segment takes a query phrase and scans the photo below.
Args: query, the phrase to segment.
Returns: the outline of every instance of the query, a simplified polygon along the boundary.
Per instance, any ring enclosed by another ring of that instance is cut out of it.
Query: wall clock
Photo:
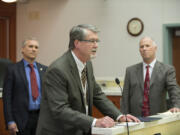
[[[141,34],[143,32],[144,26],[142,21],[138,18],[132,18],[132,19],[128,21],[127,28],[128,33],[133,36],[137,36]]]

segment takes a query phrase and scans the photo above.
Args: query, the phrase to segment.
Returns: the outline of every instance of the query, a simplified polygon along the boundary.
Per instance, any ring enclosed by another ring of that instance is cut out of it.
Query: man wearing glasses
[[[42,98],[40,116],[37,129],[37,135],[90,135],[91,127],[111,127],[115,125],[114,120],[125,121],[125,116],[121,114],[119,110],[115,107],[113,103],[107,99],[105,95],[97,84],[94,77],[93,72],[92,64],[90,60],[96,57],[96,53],[98,46],[99,39],[98,36],[98,31],[96,27],[92,25],[83,24],[83,25],[74,26],[70,31],[70,35],[69,50],[62,56],[50,65],[45,76],[43,85],[44,91]],[[92,117],[92,106],[94,105],[106,116],[99,119]],[[131,115],[127,115],[128,121],[134,121],[138,122],[139,120],[135,117]]]

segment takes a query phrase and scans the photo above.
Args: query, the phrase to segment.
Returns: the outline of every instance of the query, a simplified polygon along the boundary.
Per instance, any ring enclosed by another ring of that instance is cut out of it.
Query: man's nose
[[[144,46],[143,49],[144,50],[146,50],[148,48]]]
[[[98,44],[99,46],[98,42],[94,42],[94,47],[97,48],[98,48]]]
[[[33,51],[37,51],[37,48],[33,47]]]

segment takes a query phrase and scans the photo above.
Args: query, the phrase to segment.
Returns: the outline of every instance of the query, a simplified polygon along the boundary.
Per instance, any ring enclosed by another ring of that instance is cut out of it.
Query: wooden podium
[[[129,134],[132,135],[180,135],[180,113],[172,113],[168,112],[170,113],[164,113],[157,115],[153,116],[156,117],[161,117],[162,119],[156,121],[150,122],[142,122],[138,124],[133,126],[129,126]],[[92,128],[92,134],[95,135],[127,135],[127,127],[125,126],[114,126],[116,127],[108,128],[95,128],[97,127]]]

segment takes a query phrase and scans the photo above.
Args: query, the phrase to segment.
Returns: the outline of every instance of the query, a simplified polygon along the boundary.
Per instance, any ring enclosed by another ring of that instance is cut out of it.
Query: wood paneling
[[[1,1],[0,2],[0,58],[7,58],[13,61],[14,62],[16,62],[16,3],[11,4],[5,3]]]
[[[5,3],[1,1],[0,2],[0,58],[7,58],[14,62],[16,62],[16,3]],[[4,120],[3,107],[2,98],[0,98],[0,135],[9,135],[7,131],[6,129],[5,131],[5,124]]]
[[[173,52],[173,64],[176,70],[176,74],[177,82],[180,86],[180,59],[179,61],[180,55],[180,36],[178,36],[174,34],[173,39],[173,46],[172,44]],[[180,31],[180,28],[177,29]]]
[[[3,103],[1,97],[0,100],[0,135],[9,135],[8,131],[6,130],[4,118],[3,107]]]
[[[116,107],[120,109],[120,100],[121,96],[107,96],[108,98],[109,99],[113,102]],[[99,118],[104,117],[104,116],[94,105],[93,108],[93,115],[95,118]]]

